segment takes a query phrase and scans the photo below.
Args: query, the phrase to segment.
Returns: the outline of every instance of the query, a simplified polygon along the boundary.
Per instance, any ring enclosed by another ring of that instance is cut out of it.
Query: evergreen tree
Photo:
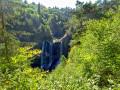
[[[6,24],[6,20],[10,18],[7,17],[7,13],[5,11],[4,13],[5,7],[2,6],[6,4],[4,3],[8,3],[6,2],[10,3],[6,0],[2,2],[0,1],[1,2],[0,5],[0,17],[1,15],[0,20],[1,22],[0,27],[1,25],[0,30],[0,37],[2,40],[4,44],[4,48],[3,48],[1,53],[0,54],[1,58],[3,55],[8,62],[10,61],[10,56],[12,56],[13,55],[15,50],[16,50],[17,45],[16,40],[14,40],[12,35],[6,31],[6,26],[5,28]],[[6,17],[8,18],[5,18]]]
[[[40,16],[40,1],[38,4],[38,13]]]
[[[1,33],[1,37],[4,39],[2,39],[4,42],[5,46],[5,50],[6,60],[10,60],[8,58],[8,50],[7,39],[5,35],[5,25],[3,12],[3,6],[1,4],[1,11],[0,9],[1,13],[1,27],[2,25],[1,30],[2,30]]]
[[[104,0],[103,3],[103,10],[104,12],[107,8],[107,0]]]
[[[80,8],[84,3],[85,2],[81,2],[77,0],[76,3],[76,8]]]
[[[25,0],[24,3],[27,4],[28,4],[27,0]]]
[[[35,2],[32,2],[33,5],[35,5]]]

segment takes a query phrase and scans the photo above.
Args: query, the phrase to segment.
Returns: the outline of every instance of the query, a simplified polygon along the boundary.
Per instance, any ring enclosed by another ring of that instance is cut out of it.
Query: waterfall
[[[44,57],[44,51],[45,47],[44,49],[45,43],[43,40],[42,50],[41,59],[41,68],[42,68]]]
[[[49,63],[48,67],[50,67],[52,63],[52,59],[53,61],[52,56],[53,56],[52,53],[53,50],[52,49],[53,45],[52,47],[53,43],[50,43],[49,46]]]
[[[62,40],[61,42],[51,43],[47,41],[44,41],[43,43],[42,50],[41,59],[41,63],[40,67],[44,69],[45,70],[51,70],[56,68],[61,61],[60,59],[62,54]]]
[[[62,40],[60,43],[60,59],[62,55]]]
[[[52,47],[53,43],[50,43],[50,62],[52,62]]]

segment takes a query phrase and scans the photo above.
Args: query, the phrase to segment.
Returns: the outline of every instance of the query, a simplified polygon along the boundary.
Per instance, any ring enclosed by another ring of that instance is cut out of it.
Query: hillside
[[[72,9],[67,7],[65,8],[56,8],[58,7],[51,8],[47,8],[40,3],[36,4],[34,3],[28,4],[26,0],[23,3],[22,0],[0,0],[0,61],[0,90],[12,90],[16,89],[21,90],[119,90],[120,88],[120,1],[116,0],[107,1],[105,0],[102,2],[98,0],[98,1],[94,3],[90,2],[83,3],[85,2],[76,1],[76,9]]]
[[[23,2],[17,1],[17,0],[13,2],[10,3],[17,5],[14,7],[8,7],[4,8],[9,12],[6,12],[10,14],[15,16],[10,16],[12,17],[5,21],[7,21],[7,26],[6,24],[7,31],[8,31],[18,38],[20,41],[25,42],[37,42],[45,40],[51,40],[53,38],[59,38],[63,36],[65,32],[65,30],[67,30],[64,26],[64,24],[68,21],[71,16],[65,11],[71,11],[75,9],[65,8],[60,9],[56,7],[54,8],[47,8],[44,6],[40,4],[26,4]]]

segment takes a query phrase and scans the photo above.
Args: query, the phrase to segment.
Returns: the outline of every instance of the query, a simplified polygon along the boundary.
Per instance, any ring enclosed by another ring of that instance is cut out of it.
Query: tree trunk
[[[2,32],[3,40],[5,44],[5,52],[6,60],[9,61],[9,53],[7,40],[7,36],[5,34],[5,28],[4,15],[2,8],[2,4],[1,6],[1,10],[2,16],[1,18],[2,22],[1,20],[2,28]]]

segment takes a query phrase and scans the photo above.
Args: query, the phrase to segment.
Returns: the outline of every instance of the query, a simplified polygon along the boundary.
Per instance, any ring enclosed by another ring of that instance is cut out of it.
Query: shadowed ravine
[[[52,42],[44,41],[42,47],[41,59],[40,63],[40,67],[44,69],[45,70],[50,70],[51,72],[51,70],[56,68],[56,66],[62,61],[60,60],[62,53],[62,41],[58,42],[50,43]]]
[[[54,38],[53,41],[54,42],[44,41],[43,40],[42,50],[40,62],[40,68],[43,68],[45,70],[50,70],[50,71],[56,68],[61,61],[60,59],[62,54],[62,40],[67,36],[68,32],[66,32],[64,36],[60,39],[58,39]]]

